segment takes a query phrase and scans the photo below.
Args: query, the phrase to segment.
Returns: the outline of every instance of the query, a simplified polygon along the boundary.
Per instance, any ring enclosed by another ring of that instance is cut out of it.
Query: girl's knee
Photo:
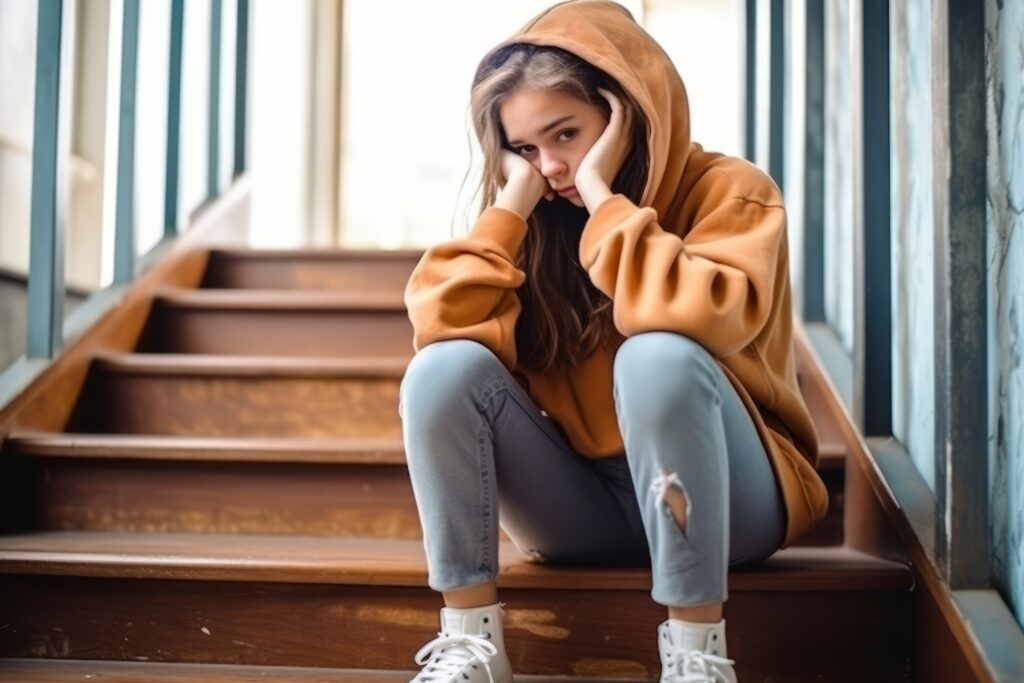
[[[490,375],[503,369],[501,362],[493,352],[481,343],[466,339],[453,339],[434,342],[420,349],[408,364],[400,385],[400,411],[403,403],[418,396],[428,397],[432,401],[437,401],[448,395],[459,394],[473,383],[487,381]]]
[[[714,364],[714,358],[702,345],[689,337],[673,332],[653,331],[635,335],[625,340],[617,351],[614,362],[614,370],[617,377],[636,376],[678,376],[694,369],[708,368]]]
[[[683,335],[669,332],[650,332],[629,337],[619,348],[614,361],[613,374],[616,399],[620,409],[660,422],[661,418],[672,420],[688,404],[695,405],[716,400],[718,387],[717,368],[714,358],[702,345]]]

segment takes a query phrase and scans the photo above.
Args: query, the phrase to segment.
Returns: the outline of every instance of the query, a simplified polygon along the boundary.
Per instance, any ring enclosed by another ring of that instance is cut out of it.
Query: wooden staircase
[[[139,281],[122,303],[79,340],[0,415],[0,506],[0,680],[209,681],[404,681],[412,675],[414,653],[437,632],[441,596],[428,588],[419,522],[404,459],[397,403],[399,382],[412,353],[411,328],[400,295],[420,252],[304,251],[279,252],[193,248],[178,250]],[[880,502],[863,491],[848,497],[852,475],[862,481],[827,382],[802,337],[796,343],[800,380],[822,437],[821,473],[832,495],[829,516],[811,532],[758,567],[730,572],[727,608],[729,650],[742,682],[909,681],[913,676],[915,613],[913,566],[894,546]],[[514,669],[527,680],[656,680],[659,669],[655,635],[666,611],[650,599],[650,570],[627,568],[563,568],[528,564],[503,534],[499,591],[506,608],[506,640]],[[884,553],[848,540],[851,531],[889,537]]]

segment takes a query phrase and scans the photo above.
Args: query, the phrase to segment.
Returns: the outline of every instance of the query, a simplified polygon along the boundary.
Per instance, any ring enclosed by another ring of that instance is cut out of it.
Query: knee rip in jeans
[[[691,506],[689,498],[681,481],[675,472],[670,473],[662,467],[662,474],[655,478],[651,486],[651,491],[655,493],[655,506],[663,509],[665,514],[674,520],[683,532],[685,533],[690,515]]]

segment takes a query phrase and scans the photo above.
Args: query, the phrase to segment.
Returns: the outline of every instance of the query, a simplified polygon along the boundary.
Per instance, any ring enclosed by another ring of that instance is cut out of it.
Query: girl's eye
[[[566,142],[572,140],[576,137],[577,131],[574,129],[567,129],[560,132],[558,137],[561,138],[566,135],[570,136],[562,140]],[[533,151],[533,145],[522,145],[514,151],[519,154],[526,154]]]

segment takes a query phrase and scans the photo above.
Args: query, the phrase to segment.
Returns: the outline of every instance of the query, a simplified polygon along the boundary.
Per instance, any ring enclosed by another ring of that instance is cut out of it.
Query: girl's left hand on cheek
[[[582,185],[586,185],[600,181],[604,187],[610,188],[611,184],[627,158],[631,142],[631,119],[630,112],[614,94],[599,87],[598,92],[611,104],[611,114],[610,119],[603,133],[583,157],[577,170],[576,184],[578,189]]]

